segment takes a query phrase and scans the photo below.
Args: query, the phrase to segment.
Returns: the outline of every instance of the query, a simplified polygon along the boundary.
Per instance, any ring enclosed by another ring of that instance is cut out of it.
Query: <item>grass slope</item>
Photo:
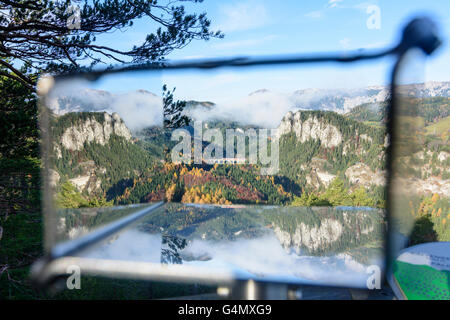
[[[394,275],[402,291],[409,300],[450,300],[450,271],[440,271],[428,266],[422,265],[415,265],[403,262],[396,261],[394,265]]]
[[[440,135],[445,132],[449,131],[450,125],[450,116],[446,117],[447,118],[442,119],[436,123],[433,124],[426,127],[425,128],[427,134]]]

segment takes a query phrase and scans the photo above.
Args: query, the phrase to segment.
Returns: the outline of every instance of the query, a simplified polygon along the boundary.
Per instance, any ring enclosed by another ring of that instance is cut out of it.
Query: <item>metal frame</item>
[[[229,294],[234,298],[266,298],[271,297],[286,298],[288,285],[293,284],[273,279],[241,279],[229,271],[220,272],[187,267],[161,265],[152,263],[102,260],[70,257],[74,254],[120,231],[163,205],[163,203],[158,203],[95,231],[79,239],[59,244],[53,247],[53,230],[49,229],[55,211],[51,206],[51,200],[48,192],[43,192],[43,206],[45,214],[46,230],[45,244],[47,255],[32,267],[32,279],[39,288],[47,288],[57,279],[66,274],[67,267],[73,264],[80,266],[88,274],[114,277],[177,282],[197,282],[227,286]],[[94,81],[105,75],[130,71],[168,70],[183,69],[209,69],[229,67],[241,67],[289,64],[322,63],[328,62],[349,63],[366,60],[373,60],[392,55],[396,59],[391,76],[391,99],[389,103],[387,129],[390,139],[394,141],[396,134],[393,120],[396,116],[396,88],[399,66],[408,51],[417,47],[430,56],[441,43],[438,35],[437,28],[433,21],[425,16],[413,20],[404,28],[402,38],[399,44],[393,48],[369,53],[358,52],[351,54],[346,53],[252,58],[247,56],[228,59],[201,60],[186,62],[168,62],[168,61],[85,72],[42,77],[38,83],[38,92],[41,97],[41,104],[45,104],[46,97],[51,91],[56,79],[78,78]],[[392,223],[392,215],[389,210],[391,202],[392,143],[387,150],[387,170],[388,174],[387,193],[387,209],[388,229],[385,245],[385,271],[389,273],[395,254],[393,246]],[[49,118],[42,107],[40,120],[42,131],[42,157],[44,165],[44,173],[43,190],[49,190],[50,184],[47,174],[49,167],[48,149],[50,145],[50,138],[47,130]],[[274,291],[285,291],[286,294],[280,292],[275,296]],[[319,285],[302,282],[298,284]]]

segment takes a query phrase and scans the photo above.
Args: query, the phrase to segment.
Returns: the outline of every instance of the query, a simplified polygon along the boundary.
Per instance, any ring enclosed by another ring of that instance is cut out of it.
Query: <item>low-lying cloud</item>
[[[379,94],[369,93],[367,89],[344,90],[309,89],[301,90],[290,93],[283,93],[262,89],[238,98],[230,99],[226,102],[220,102],[210,108],[196,107],[188,109],[186,113],[195,120],[202,121],[220,120],[237,122],[243,125],[252,125],[269,129],[278,127],[282,119],[289,111],[304,110],[325,110],[339,112],[345,112],[355,105],[384,100],[386,91],[380,87],[371,90]],[[59,85],[50,98],[49,107],[57,114],[86,111],[96,112],[105,111],[109,113],[117,112],[130,130],[135,132],[146,127],[163,126],[163,109],[162,98],[150,92],[143,90],[132,91],[124,94],[113,94],[107,91],[86,89],[86,85],[77,87],[72,84],[69,86]],[[226,83],[234,80],[226,77],[220,80]]]
[[[189,115],[196,120],[205,121],[212,120],[235,121],[245,125],[255,125],[264,128],[277,128],[283,118],[289,111],[304,110],[317,110],[315,109],[343,112],[337,105],[337,101],[342,93],[338,91],[309,89],[290,94],[280,93],[267,90],[259,90],[247,96],[227,102],[226,104],[219,103],[209,110],[203,108],[199,108],[189,111]]]
[[[134,132],[146,127],[155,126],[162,126],[163,122],[163,115],[162,98],[147,91],[141,90],[120,94],[113,94],[107,91],[87,89],[85,83],[80,83],[60,84],[53,91],[49,99],[48,106],[55,113],[60,115],[71,112],[100,112],[117,113],[122,118],[129,129]]]
[[[181,256],[198,257],[208,257],[208,261],[190,260],[182,263],[190,266],[207,267],[213,270],[228,270],[245,277],[270,277],[295,281],[301,280],[333,285],[365,286],[369,275],[366,272],[366,266],[356,261],[348,255],[344,254],[323,257],[300,255],[286,251],[274,235],[252,239],[242,239],[234,241],[225,241],[219,242],[199,239],[189,242],[188,246],[180,252]],[[150,262],[159,263],[161,258],[162,238],[160,234],[150,234],[135,230],[130,230],[121,234],[112,241],[99,246],[82,256],[91,258]]]
[[[343,285],[365,287],[368,276],[366,272],[366,266],[356,261],[348,255],[344,254],[333,256],[314,256],[298,255],[293,252],[287,252],[274,235],[261,238],[240,240],[236,241],[217,242],[198,240],[191,242],[186,251],[203,255],[208,255],[213,259],[203,262],[194,261],[187,264],[203,266],[208,265],[212,268],[230,268],[239,274],[250,274],[256,276],[291,279],[292,281],[303,280],[336,285]]]
[[[188,114],[193,118],[200,121],[216,120],[235,121],[247,125],[254,125],[266,128],[276,128],[280,123],[284,115],[293,108],[292,103],[287,95],[268,91],[260,93],[252,94],[242,98],[233,100],[226,104],[219,104],[210,110],[195,109]]]
[[[155,126],[163,126],[163,113],[162,100],[160,97],[147,93],[138,91],[122,95],[117,96],[111,105],[111,109],[119,114],[130,130],[135,131],[148,127]]]

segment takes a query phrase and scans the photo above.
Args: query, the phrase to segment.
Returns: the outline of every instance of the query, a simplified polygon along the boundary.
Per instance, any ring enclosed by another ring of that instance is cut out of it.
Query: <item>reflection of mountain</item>
[[[162,232],[192,240],[198,239],[210,241],[237,241],[241,239],[255,239],[274,234],[282,247],[298,254],[313,254],[318,255],[343,253],[351,249],[368,246],[381,248],[385,226],[383,210],[331,208],[281,207],[268,207],[248,206],[242,207],[198,206],[167,204],[165,210],[153,215],[145,220],[140,227],[141,231]]]
[[[337,253],[358,247],[369,245],[381,247],[385,225],[383,212],[380,210],[348,209],[312,208],[296,208],[282,210],[272,217],[275,234],[284,248],[295,251],[298,255],[303,252],[311,254],[329,253],[330,252]]]
[[[93,230],[119,219],[120,219],[137,211],[136,210],[144,208],[145,205],[132,205],[128,206],[121,206],[98,208],[63,209],[58,211],[59,217],[57,228],[57,240],[59,241],[77,238]]]
[[[161,263],[166,264],[181,264],[183,260],[180,255],[180,251],[181,251],[186,247],[187,243],[185,239],[170,235],[162,235],[161,261]]]
[[[293,280],[303,279],[333,283],[353,283],[357,280],[365,284],[367,266],[381,262],[383,254],[382,246],[385,227],[384,211],[365,208],[311,208],[268,206],[223,206],[168,204],[151,213],[130,229],[121,232],[82,253],[86,257],[117,260],[142,261],[166,264],[185,264],[213,268],[218,267],[248,275],[289,277]],[[83,234],[73,234],[78,230],[89,232],[109,222],[122,218],[143,208],[142,206],[129,206],[99,209],[78,209],[61,211],[58,241]]]
[[[181,264],[193,267],[201,267],[212,272],[232,274],[241,278],[263,277],[267,280],[271,277],[288,281],[311,281],[319,283],[365,286],[367,278],[367,266],[381,263],[383,255],[381,239],[383,235],[383,211],[360,209],[356,210],[346,209],[289,208],[273,206],[243,206],[225,207],[194,205],[167,204],[161,211],[153,212],[134,227],[115,235],[112,240],[104,242],[81,253],[85,257],[101,259],[151,262],[157,264]],[[289,234],[300,234],[303,239],[312,238],[318,245],[314,252],[309,253],[306,246],[297,251],[296,243],[286,243],[286,235],[279,235],[280,231]],[[340,231],[333,237],[313,230],[327,229],[331,224],[341,225]],[[73,219],[77,210],[67,212]],[[95,217],[89,215],[89,220],[94,223]],[[83,208],[80,213],[89,214]]]

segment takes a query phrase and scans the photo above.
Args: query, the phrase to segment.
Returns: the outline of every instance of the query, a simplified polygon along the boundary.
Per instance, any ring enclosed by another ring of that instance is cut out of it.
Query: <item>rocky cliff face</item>
[[[61,136],[61,145],[68,150],[81,150],[85,143],[95,142],[104,145],[108,142],[111,135],[114,134],[123,137],[127,140],[130,140],[132,136],[130,131],[117,113],[109,115],[106,111],[103,115],[103,121],[99,121],[93,116],[75,125],[68,127]]]
[[[397,182],[407,194],[428,195],[437,194],[442,197],[450,197],[450,179],[448,178],[450,171],[449,166],[450,154],[445,151],[423,150],[414,154],[410,157],[402,157],[398,161],[411,169],[411,172],[406,172],[401,176],[397,178]]]
[[[292,234],[286,231],[281,230],[279,227],[275,227],[274,232],[281,244],[286,249],[293,248],[299,255],[302,249],[306,249],[310,252],[316,252],[327,248],[341,237],[344,226],[336,220],[326,219],[321,221],[321,225],[312,227],[302,223],[297,226],[294,233]]]
[[[99,177],[106,173],[106,168],[95,165],[94,161],[90,160],[78,164],[77,168],[79,168],[82,174],[68,180],[80,191],[86,191],[90,194],[92,192],[99,190],[101,187],[101,180]]]
[[[373,128],[346,118],[333,112],[328,112],[304,111],[289,112],[285,115],[277,129],[277,138],[281,140],[282,152],[289,154],[295,151],[296,157],[286,157],[282,168],[299,166],[300,172],[295,179],[302,175],[306,180],[307,186],[317,189],[323,186],[327,187],[333,179],[337,177],[337,172],[341,170],[345,172],[345,176],[351,183],[368,187],[373,185],[380,186],[385,184],[384,172],[376,168],[381,167],[373,165],[385,162],[385,153],[382,138],[383,134],[382,130]],[[299,145],[309,141],[320,142],[320,147],[309,159],[301,156],[305,153],[311,152],[310,146]],[[342,167],[344,163],[348,167]]]
[[[116,135],[123,138],[130,143],[133,143],[131,132],[117,113],[110,114],[106,112],[101,113],[92,113],[74,119],[61,130],[62,133],[54,138],[54,154],[57,159],[62,159],[65,150],[83,152],[86,143],[97,143],[104,146],[108,143],[112,135]],[[67,160],[72,167],[71,173],[65,173],[68,177],[70,182],[81,192],[85,191],[90,194],[101,189],[102,177],[106,173],[107,169],[97,164],[89,158],[85,158],[83,162],[74,163],[72,159]],[[52,184],[55,188],[59,182],[61,173],[52,169]]]
[[[296,113],[288,112],[281,122],[277,130],[277,136],[280,137],[285,134],[292,132],[295,133],[299,141],[304,142],[311,139],[316,140],[320,139],[322,146],[326,148],[337,147],[343,140],[342,135],[338,128],[317,117],[318,116],[311,115],[304,121],[301,120],[301,115],[302,111],[297,111]]]
[[[379,171],[373,172],[368,166],[363,163],[358,163],[348,168],[345,172],[345,175],[349,180],[352,183],[360,185],[367,187],[371,185],[384,186],[386,183],[386,171]]]
[[[331,252],[342,252],[352,247],[357,247],[374,240],[379,240],[383,238],[384,228],[382,224],[384,213],[382,210],[361,211],[344,211],[339,213],[339,218],[330,216],[326,217],[316,216],[320,220],[320,224],[308,224],[303,222],[286,225],[275,224],[274,229],[275,235],[283,247],[288,251],[292,250],[299,254],[305,253],[312,254]]]

